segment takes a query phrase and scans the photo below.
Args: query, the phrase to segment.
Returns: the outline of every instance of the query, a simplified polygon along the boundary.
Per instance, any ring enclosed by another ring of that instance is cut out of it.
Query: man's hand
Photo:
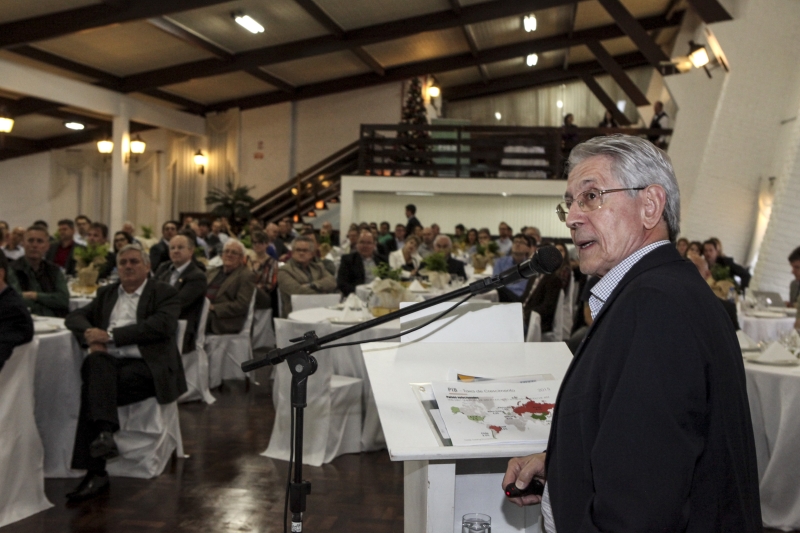
[[[106,345],[110,340],[108,333],[104,330],[97,328],[90,328],[84,331],[84,337],[86,341],[90,346],[96,343]]]
[[[89,344],[89,351],[90,353],[99,352],[107,352],[107,344],[98,342],[94,342]]]
[[[503,491],[508,484],[513,483],[520,489],[524,489],[530,483],[534,476],[544,481],[546,479],[545,470],[545,453],[541,453],[519,458],[512,458],[509,462],[508,467],[502,482]],[[514,498],[509,498],[509,500],[519,506],[530,505],[537,504],[541,502],[542,497],[537,495],[526,495],[526,496]]]
[[[22,292],[22,297],[25,299],[33,300],[37,300],[37,292],[35,291],[26,291]]]

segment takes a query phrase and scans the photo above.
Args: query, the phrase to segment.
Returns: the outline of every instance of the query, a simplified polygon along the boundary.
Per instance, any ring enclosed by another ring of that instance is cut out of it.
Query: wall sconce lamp
[[[131,159],[131,154],[135,155],[134,156],[133,160],[138,162],[138,155],[145,153],[146,144],[141,138],[138,134],[129,142],[129,151],[125,155],[125,162],[129,163]]]
[[[440,96],[441,92],[440,88],[436,85],[432,85],[428,87],[427,92],[429,98],[436,98]]]
[[[97,148],[99,153],[104,154],[109,154],[113,151],[114,143],[107,137],[97,142]]]
[[[4,107],[0,109],[0,133],[9,133],[12,131],[14,124],[14,120],[6,110]]]
[[[194,156],[194,162],[199,168],[198,170],[200,174],[204,174],[206,165],[208,164],[208,156],[204,155],[202,151],[198,149]]]

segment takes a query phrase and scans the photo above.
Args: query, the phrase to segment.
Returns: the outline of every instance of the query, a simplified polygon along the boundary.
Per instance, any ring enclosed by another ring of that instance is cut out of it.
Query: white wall
[[[50,182],[50,153],[41,153],[29,156],[7,160],[0,163],[0,183],[2,184],[0,196],[0,219],[8,222],[10,226],[29,226],[34,220],[43,219],[52,225],[61,214],[53,212],[67,206],[59,206],[58,202],[52,202],[48,199]]]
[[[291,103],[284,103],[241,112],[241,137],[240,184],[256,187],[250,194],[257,198],[265,194],[287,180],[289,175],[289,163],[291,115]]]

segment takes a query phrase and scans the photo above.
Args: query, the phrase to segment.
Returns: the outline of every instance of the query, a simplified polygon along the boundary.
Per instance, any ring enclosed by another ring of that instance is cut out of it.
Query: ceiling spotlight
[[[536,65],[538,62],[538,56],[536,53],[532,53],[527,56],[526,60],[527,66],[531,67]]]
[[[537,27],[537,20],[535,14],[530,14],[523,17],[523,26],[526,32],[531,32],[536,31]]]
[[[252,33],[256,34],[264,32],[264,27],[259,23],[249,16],[241,13],[233,13],[232,15],[236,23]]]
[[[110,139],[106,138],[97,142],[98,152],[102,154],[109,154],[113,151],[114,143]]]
[[[495,117],[498,121],[502,119],[502,114],[499,112],[495,112]]]
[[[64,125],[67,128],[71,130],[80,131],[85,129],[85,125],[79,122],[76,122],[73,121],[69,122],[65,122]]]
[[[130,141],[130,152],[134,154],[142,154],[145,152],[146,144],[141,138],[138,134]]]
[[[435,98],[440,96],[441,92],[440,88],[434,85],[432,85],[427,89],[427,93],[430,99],[431,98]]]
[[[557,108],[561,109],[562,107],[563,109],[563,102],[562,100],[558,100],[556,103]]]
[[[696,43],[693,41],[689,41],[690,51],[688,55],[690,61],[695,68],[701,68],[708,64],[710,60],[706,48],[701,44]]]

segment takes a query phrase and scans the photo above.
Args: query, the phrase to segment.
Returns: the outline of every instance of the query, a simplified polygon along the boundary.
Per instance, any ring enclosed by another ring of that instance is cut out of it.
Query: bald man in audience
[[[426,227],[422,229],[421,238],[422,242],[418,249],[418,254],[424,259],[428,256],[434,253],[434,241],[435,235],[433,229],[430,227]]]
[[[208,285],[206,295],[210,301],[207,332],[214,334],[229,334],[238,333],[242,330],[248,314],[255,289],[255,284],[252,274],[245,264],[245,249],[240,241],[230,238],[223,247],[222,257],[222,266],[207,273],[207,279]]]
[[[459,277],[466,280],[467,276],[465,272],[464,263],[452,257],[452,240],[446,235],[438,235],[434,242],[434,253],[443,253],[447,262],[448,271],[451,275]]]
[[[304,236],[295,239],[292,244],[292,258],[280,268],[278,274],[278,285],[281,295],[282,318],[286,318],[292,310],[291,299],[292,294],[321,294],[334,293],[336,289],[336,280],[321,264],[312,262],[315,252],[314,241]]]
[[[58,266],[46,260],[45,256],[50,246],[49,236],[46,230],[40,226],[32,226],[24,233],[24,255],[11,264],[9,280],[12,287],[21,294],[26,305],[32,313],[37,315],[62,317],[67,315],[69,303],[69,294],[65,277]]]
[[[364,231],[359,234],[355,252],[342,256],[337,278],[337,288],[346,296],[356,291],[356,286],[372,282],[375,277],[374,271],[379,264],[387,262],[387,258],[378,253],[373,233],[369,231]]]

